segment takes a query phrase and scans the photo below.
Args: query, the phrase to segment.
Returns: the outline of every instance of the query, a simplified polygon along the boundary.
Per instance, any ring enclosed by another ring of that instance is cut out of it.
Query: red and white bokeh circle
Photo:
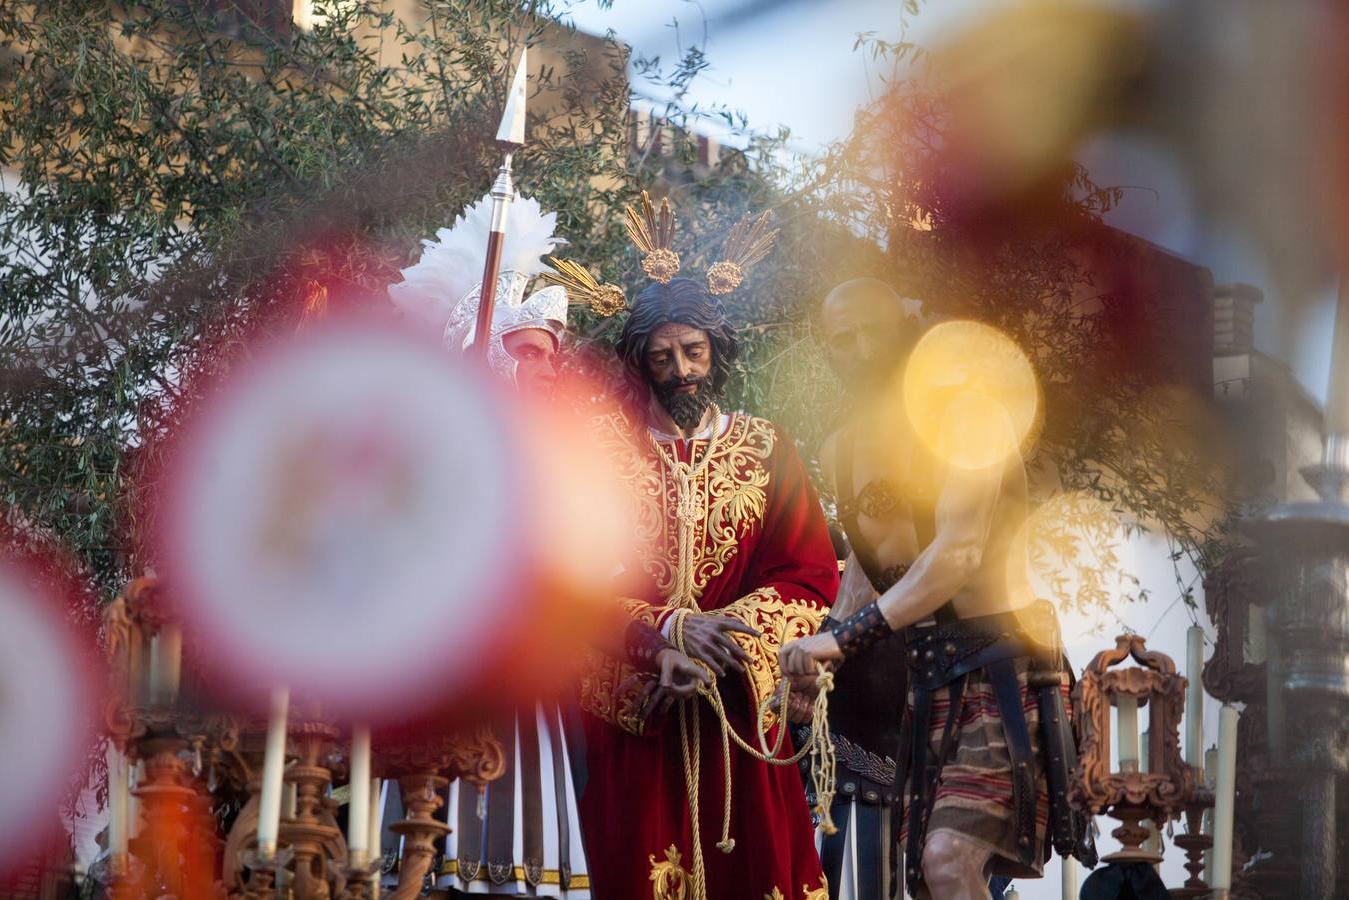
[[[86,756],[98,707],[90,669],[92,648],[77,637],[68,623],[60,587],[45,573],[0,550],[0,836],[0,876],[22,863],[59,829],[58,810]]]
[[[252,693],[281,684],[354,716],[394,715],[436,693],[440,699],[483,667],[498,635],[519,613],[511,548],[520,527],[521,475],[509,397],[485,374],[388,324],[333,321],[263,349],[234,371],[178,436],[166,470],[159,541],[170,596],[218,688]]]

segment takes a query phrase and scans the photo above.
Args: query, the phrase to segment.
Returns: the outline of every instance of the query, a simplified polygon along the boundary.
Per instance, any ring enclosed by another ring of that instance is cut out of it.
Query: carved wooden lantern
[[[1095,815],[1107,814],[1123,823],[1111,833],[1124,847],[1118,852],[1103,858],[1108,862],[1160,862],[1161,854],[1141,847],[1151,832],[1142,822],[1150,820],[1160,826],[1178,815],[1194,790],[1194,774],[1181,757],[1179,731],[1187,679],[1177,673],[1175,662],[1163,653],[1147,651],[1145,640],[1139,635],[1120,635],[1113,649],[1096,654],[1076,688],[1075,705],[1081,712],[1084,735],[1083,751],[1070,788],[1072,800]],[[1121,705],[1148,709],[1149,771],[1140,771],[1136,762],[1114,772],[1111,761],[1111,709]],[[1130,658],[1137,666],[1119,666]]]

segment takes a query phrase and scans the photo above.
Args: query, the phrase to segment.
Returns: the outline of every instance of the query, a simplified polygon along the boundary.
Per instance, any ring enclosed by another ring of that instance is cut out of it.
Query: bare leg
[[[953,833],[941,831],[928,835],[923,851],[922,863],[924,896],[944,900],[990,900],[987,870],[992,857],[990,851]]]

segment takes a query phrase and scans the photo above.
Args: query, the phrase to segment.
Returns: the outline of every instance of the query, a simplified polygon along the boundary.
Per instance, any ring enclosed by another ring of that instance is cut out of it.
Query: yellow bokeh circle
[[[929,451],[944,463],[963,469],[982,469],[997,465],[1026,450],[1038,427],[1040,412],[1040,392],[1035,372],[1027,357],[1013,340],[990,325],[959,319],[934,326],[918,341],[904,369],[902,393],[906,416],[915,433]]]

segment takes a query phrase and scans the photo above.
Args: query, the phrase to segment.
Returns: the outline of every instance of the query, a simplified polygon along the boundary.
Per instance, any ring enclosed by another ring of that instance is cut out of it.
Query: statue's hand
[[[817,664],[821,663],[830,667],[843,658],[837,641],[832,632],[826,631],[795,640],[785,645],[779,652],[779,665],[782,672],[790,681],[794,692],[813,698],[818,690],[816,682],[818,675]]]
[[[641,704],[645,717],[666,714],[676,701],[692,696],[701,687],[709,685],[709,678],[705,669],[674,648],[661,651],[658,657],[659,680],[648,681]]]
[[[719,677],[724,677],[728,671],[737,672],[744,671],[744,664],[751,661],[751,657],[731,636],[731,631],[758,637],[763,637],[759,631],[744,623],[727,616],[695,613],[687,615],[683,625],[683,640],[686,653],[691,658],[705,663]]]

